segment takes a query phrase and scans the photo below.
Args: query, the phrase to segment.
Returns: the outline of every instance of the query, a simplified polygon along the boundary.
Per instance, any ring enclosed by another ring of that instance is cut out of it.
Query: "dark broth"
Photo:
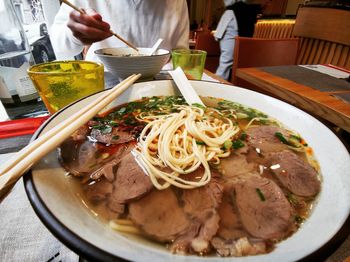
[[[146,98],[118,106],[101,115],[97,116],[88,123],[89,130],[97,129],[101,134],[109,134],[115,126],[126,132],[131,132],[136,140],[145,124],[137,120],[136,116],[143,112],[155,114],[167,114],[176,111],[174,104],[182,105],[186,103],[182,97],[170,96],[172,97],[158,97]],[[259,121],[254,122],[254,125],[264,126],[269,125],[276,125],[277,121],[268,117],[267,115],[255,109],[249,108],[237,103],[215,98],[203,97],[202,99],[207,106],[216,108],[223,114],[229,117],[233,110],[240,116],[236,121],[240,128],[243,130],[252,119],[259,118]],[[79,180],[81,187],[78,191],[78,195],[93,214],[105,222],[115,218],[116,214],[107,208],[105,201],[92,201],[84,192],[90,187],[100,183],[99,179],[95,180],[91,179],[88,173],[81,177],[73,180]],[[304,221],[310,215],[310,211],[315,200],[315,197],[300,197],[293,194],[284,188],[281,187],[287,199],[295,211],[295,224],[297,229]],[[290,140],[289,146],[293,147],[296,143],[302,150],[298,151],[286,148],[301,157],[304,161],[308,162],[318,171],[318,165],[312,154],[312,149],[308,147],[306,143],[299,135],[294,134],[289,138],[281,137],[281,143],[286,143]],[[84,140],[75,141],[73,147],[74,149],[82,143],[89,143],[97,149],[95,153],[97,157],[105,156],[105,162],[108,162],[121,145],[109,144],[102,143],[92,140],[88,135]],[[233,155],[248,144],[245,131],[240,131],[234,138],[230,149]],[[261,176],[269,179],[273,179],[273,175],[265,166],[260,173]],[[247,158],[250,162],[259,161],[260,155],[256,154]],[[213,166],[214,170],[220,172],[220,166]],[[120,217],[127,217],[127,212]],[[291,141],[292,137],[295,140]]]

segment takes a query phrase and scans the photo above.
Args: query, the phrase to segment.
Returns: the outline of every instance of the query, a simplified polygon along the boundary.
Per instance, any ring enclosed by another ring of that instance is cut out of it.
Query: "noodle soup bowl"
[[[239,261],[295,261],[305,258],[309,259],[324,252],[328,252],[329,246],[336,246],[346,233],[346,223],[350,210],[350,156],[343,144],[330,130],[315,118],[292,106],[276,99],[248,90],[222,84],[200,81],[190,81],[196,91],[203,97],[215,97],[238,102],[244,105],[255,108],[282,122],[286,127],[300,134],[313,149],[321,168],[322,182],[321,191],[310,216],[292,236],[277,244],[275,249],[267,254],[239,258]],[[38,216],[47,227],[57,238],[74,251],[86,259],[93,261],[114,261],[120,258],[133,261],[220,261],[227,259],[234,262],[235,258],[223,258],[215,256],[174,255],[163,245],[151,241],[136,235],[117,232],[110,228],[106,222],[94,212],[90,205],[82,200],[80,188],[77,184],[78,180],[69,176],[59,163],[57,149],[40,160],[25,176],[24,180],[26,192],[31,203]],[[172,81],[153,81],[136,83],[119,97],[107,109],[145,97],[179,94]],[[55,126],[68,116],[93,101],[105,91],[103,91],[71,104],[48,119],[35,134],[33,139],[37,138]]]

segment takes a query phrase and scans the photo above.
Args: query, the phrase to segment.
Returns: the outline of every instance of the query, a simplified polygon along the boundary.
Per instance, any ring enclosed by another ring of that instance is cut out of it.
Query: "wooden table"
[[[224,79],[212,72],[206,69],[204,69],[204,73],[216,80],[223,84],[233,85],[232,83]]]
[[[350,104],[332,95],[350,93],[350,90],[332,91],[328,91],[326,92],[318,90],[306,85],[292,81],[292,80],[275,75],[270,72],[269,73],[263,70],[263,68],[255,67],[257,68],[238,68],[236,74],[238,79],[242,79],[256,88],[261,91],[267,93],[298,107],[308,112],[317,117],[322,118],[347,131],[350,132]],[[287,71],[289,66],[285,66]]]

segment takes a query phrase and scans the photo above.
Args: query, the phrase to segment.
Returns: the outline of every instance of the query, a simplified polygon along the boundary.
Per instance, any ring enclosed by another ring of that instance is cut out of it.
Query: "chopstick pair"
[[[0,202],[6,195],[21,176],[35,163],[42,157],[58,146],[75,131],[81,126],[87,122],[106,106],[122,93],[139,78],[142,74],[133,74],[116,86],[99,97],[88,105],[77,112],[38,138],[21,150],[10,160],[0,167]]]
[[[138,52],[139,50],[132,44],[124,39],[113,31],[111,29],[110,32],[111,33],[116,37],[127,45],[132,48]],[[81,14],[86,14],[86,13],[83,9],[79,8],[71,3],[67,0],[59,0],[62,2],[66,4],[72,8],[77,11]]]

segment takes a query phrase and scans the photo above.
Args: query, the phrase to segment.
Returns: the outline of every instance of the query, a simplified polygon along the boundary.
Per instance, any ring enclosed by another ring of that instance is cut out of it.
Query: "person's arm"
[[[86,14],[82,14],[63,4],[55,18],[55,19],[51,29],[51,40],[57,59],[69,59],[78,54],[81,53],[85,45],[90,45],[95,42],[100,41],[111,36],[109,24],[103,21],[101,15],[90,9],[86,10]]]
[[[67,26],[67,22],[69,18],[69,14],[72,10],[71,8],[63,4],[62,4],[59,11],[55,17],[50,33],[50,37],[51,41],[57,60],[72,59],[76,55],[80,54],[84,48],[84,44],[73,36],[72,32]]]

